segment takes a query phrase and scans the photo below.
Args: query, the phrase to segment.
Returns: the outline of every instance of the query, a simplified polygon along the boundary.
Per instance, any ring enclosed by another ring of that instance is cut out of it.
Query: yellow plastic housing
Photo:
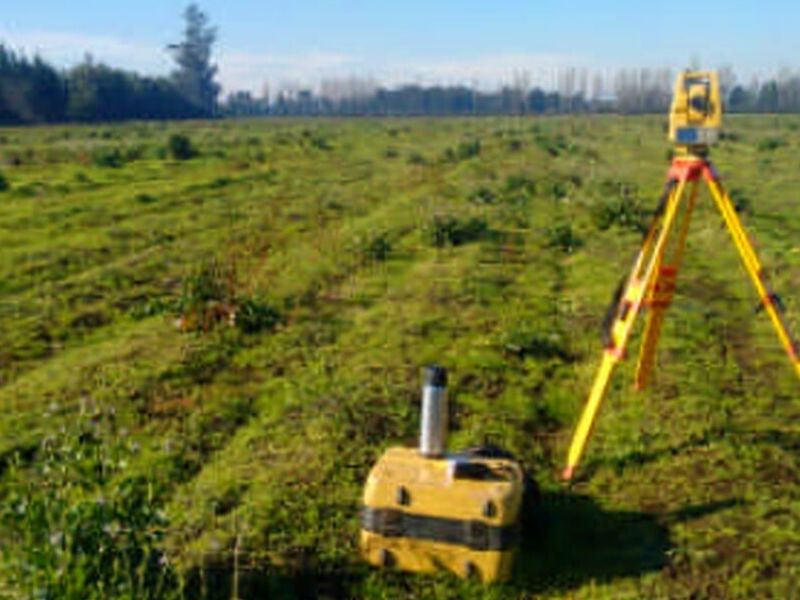
[[[676,80],[670,114],[669,139],[677,145],[691,149],[702,149],[717,142],[722,124],[722,107],[718,76],[715,71],[686,71],[679,74]]]
[[[365,487],[362,512],[361,549],[366,560],[373,565],[396,568],[407,571],[430,572],[446,569],[464,578],[471,577],[487,582],[507,580],[511,573],[515,548],[510,536],[503,536],[509,541],[497,549],[478,549],[468,544],[442,541],[434,531],[420,530],[419,523],[444,523],[450,531],[475,532],[514,533],[514,539],[519,537],[519,521],[524,485],[522,468],[514,460],[468,456],[449,455],[439,459],[425,458],[414,448],[395,447],[387,450],[371,470]],[[415,531],[376,532],[365,524],[364,515],[370,511],[417,523]],[[480,472],[467,478],[458,473],[469,470]]]

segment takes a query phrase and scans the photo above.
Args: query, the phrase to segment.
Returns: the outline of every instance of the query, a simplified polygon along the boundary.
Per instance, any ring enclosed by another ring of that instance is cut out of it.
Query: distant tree
[[[779,90],[777,82],[773,80],[770,80],[762,86],[759,92],[757,102],[757,109],[761,112],[774,113],[778,111],[779,107]]]
[[[91,57],[87,57],[84,62],[67,72],[67,87],[69,99],[67,117],[71,120],[84,122],[99,121],[113,121],[135,119],[155,119],[188,118],[202,116],[201,111],[183,97],[171,82],[163,78],[149,78],[94,62]]]
[[[731,91],[728,98],[728,109],[732,112],[750,112],[753,108],[753,98],[751,93],[745,88],[740,85],[736,85]]]
[[[261,109],[259,100],[253,98],[252,94],[248,91],[239,91],[228,95],[228,97],[225,103],[224,112],[225,116],[254,116],[259,114]]]
[[[526,70],[515,70],[513,74],[513,82],[511,88],[511,96],[509,104],[510,112],[525,114],[527,107],[526,97],[531,87],[531,78],[530,73]]]
[[[530,91],[528,95],[528,107],[531,112],[538,113],[544,113],[547,109],[547,94],[542,89],[537,87]]]
[[[94,64],[89,56],[84,62],[71,70],[68,75],[69,104],[68,109],[68,115],[71,120],[82,121],[110,121],[122,119],[129,114],[133,95],[130,77],[125,73],[101,64]]]
[[[720,86],[720,91],[722,98],[723,104],[726,104],[730,102],[730,96],[737,83],[737,77],[731,65],[724,65],[717,68]]]
[[[631,113],[638,112],[640,108],[640,93],[638,77],[635,70],[621,69],[616,74],[614,81],[614,92],[618,111],[625,113]]]
[[[11,51],[0,44],[0,123],[11,123],[53,122],[64,119],[67,101],[67,93],[64,80],[56,70],[38,57],[32,61]]]
[[[797,111],[800,106],[800,77],[791,70],[785,67],[779,70],[777,78],[778,94],[778,112],[788,112]]]
[[[207,15],[199,9],[193,2],[184,10],[185,28],[183,41],[168,46],[177,65],[177,69],[172,74],[173,81],[182,94],[193,104],[207,116],[214,115],[220,87],[214,80],[218,68],[211,63],[212,48],[217,36],[217,30],[210,26]]]

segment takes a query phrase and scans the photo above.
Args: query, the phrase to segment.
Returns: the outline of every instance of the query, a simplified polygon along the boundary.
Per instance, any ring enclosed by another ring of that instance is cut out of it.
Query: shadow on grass
[[[656,515],[641,512],[605,510],[589,497],[570,491],[543,493],[537,519],[526,527],[522,547],[515,564],[515,572],[512,585],[522,588],[529,593],[541,593],[547,591],[567,591],[592,581],[603,582],[622,577],[636,577],[652,571],[660,570],[666,563],[666,553],[671,546],[668,529]]]
[[[593,581],[599,583],[627,577],[639,577],[649,572],[658,571],[667,565],[667,552],[672,547],[668,525],[695,519],[737,504],[735,500],[688,506],[672,513],[658,514],[630,511],[611,511],[603,509],[590,497],[566,491],[543,493],[536,521],[526,527],[523,543],[515,565],[514,577],[511,585],[532,594],[547,592],[565,592]]]

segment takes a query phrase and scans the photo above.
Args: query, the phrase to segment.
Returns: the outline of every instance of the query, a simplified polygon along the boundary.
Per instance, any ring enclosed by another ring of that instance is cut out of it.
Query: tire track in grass
[[[129,257],[124,257],[126,258],[120,259],[127,262],[129,261]],[[93,275],[90,273],[88,274],[83,274],[83,277],[86,277],[88,275]],[[34,378],[35,380],[35,377]]]
[[[203,200],[205,204],[214,203],[221,204],[228,201],[231,194],[242,188],[252,190],[254,183],[272,184],[274,170],[270,169],[238,177],[225,177],[224,193],[219,191],[218,177],[201,184],[190,183],[177,191],[166,193],[166,203],[163,196],[151,210],[137,204],[128,195],[108,201],[108,191],[104,190],[83,198],[81,212],[89,213],[85,217],[92,219],[91,223],[73,222],[68,217],[75,215],[76,207],[72,205],[60,212],[64,218],[60,218],[58,210],[42,211],[41,206],[35,214],[42,214],[42,224],[59,223],[59,232],[72,228],[84,229],[89,225],[101,235],[105,235],[109,229],[127,228],[138,231],[148,231],[156,229],[147,220],[155,216],[158,223],[165,211],[186,207],[188,214],[196,214],[197,193],[205,191],[214,193],[215,198]],[[273,195],[292,193],[295,182],[303,179],[309,167],[301,163],[288,166],[285,174],[279,177],[281,185],[274,189]],[[24,221],[12,220],[7,223],[0,220],[0,227],[15,231],[30,230],[35,224],[27,216]],[[50,248],[64,241],[71,243],[74,239],[74,233],[67,233],[53,239],[52,232],[46,232],[46,247]],[[97,215],[121,207],[124,214],[115,213],[109,216],[109,223],[96,224]],[[10,256],[13,264],[19,264],[21,258],[30,254],[30,249],[23,249],[20,244],[14,244],[15,251],[22,254],[18,257]],[[328,178],[319,182],[328,185],[345,184],[353,180],[345,177]],[[93,261],[81,261],[81,265],[90,267],[103,262],[100,258],[109,253],[104,251]],[[55,272],[68,275],[73,272],[62,265]],[[72,204],[77,199],[67,194],[62,202]],[[357,180],[367,179],[373,174],[369,169],[363,170],[365,174]],[[223,221],[229,216],[226,208],[220,213]],[[170,218],[182,217],[183,212],[171,213]],[[40,273],[35,279],[36,283],[42,283]],[[18,276],[12,279],[20,286]]]
[[[75,398],[85,392],[84,386],[87,372],[110,366],[120,361],[118,357],[111,358],[110,365],[103,359],[109,357],[105,351],[93,346],[77,348],[66,355],[63,361],[71,365],[67,380],[53,375],[64,367],[62,361],[54,360],[31,372],[28,377],[22,377],[4,390],[3,395],[13,399],[8,403],[13,406],[19,418],[3,422],[9,431],[19,430],[28,432],[28,437],[23,439],[7,435],[6,440],[11,440],[11,446],[5,450],[10,452],[14,447],[29,446],[33,440],[57,423],[74,418],[77,405]],[[170,369],[170,363],[175,363],[179,356],[175,356],[173,361],[164,361],[154,373],[144,373],[144,385],[154,378],[158,379],[158,373]],[[126,377],[127,389],[136,394],[137,386],[136,381],[142,380],[132,372],[128,372]],[[110,341],[101,343],[101,347],[110,351],[113,357],[116,344],[121,342],[115,337]],[[164,340],[156,338],[148,341],[149,346],[161,348]],[[173,333],[161,319],[157,319],[155,327],[166,329],[165,334]],[[53,391],[48,393],[45,381],[53,381]],[[44,405],[49,403],[53,411],[48,412]],[[124,400],[126,395],[119,396],[118,400]],[[149,323],[141,326],[146,327],[153,325]],[[31,427],[35,422],[39,427]],[[126,361],[129,356],[124,353]],[[71,402],[67,399],[73,397]]]
[[[22,421],[28,423],[32,419],[32,415],[38,412],[31,399],[23,400],[29,396],[24,390],[40,389],[42,383],[54,369],[58,369],[61,361],[56,358],[49,362],[44,366],[35,370],[27,377],[21,376],[8,388],[6,394],[13,395],[16,400],[12,403],[21,414],[30,415]],[[77,387],[82,380],[81,373],[102,363],[102,358],[95,363],[96,352],[80,347],[64,355],[64,361],[70,363],[75,359],[80,365],[69,385],[63,382],[57,384],[61,394],[78,393]],[[344,270],[340,277],[346,276],[356,270],[365,266],[359,256],[352,264],[345,265]],[[73,414],[68,404],[64,407],[59,407],[59,416],[68,420]],[[80,358],[88,351],[94,356],[87,364]],[[369,214],[359,220],[370,223],[374,220],[374,216]],[[119,341],[115,337],[111,342],[105,343],[103,347],[112,346]],[[162,366],[161,372],[169,368],[171,361],[167,360]],[[158,378],[158,372],[147,375],[146,380]],[[40,403],[46,403],[49,393],[44,393]],[[21,420],[11,424],[10,428],[21,426]],[[131,372],[129,379],[136,380],[135,376]],[[134,385],[129,386],[135,391],[138,386]],[[169,327],[162,322],[160,327]],[[46,430],[46,426],[41,429]]]
[[[100,267],[91,268],[75,275],[67,277],[51,288],[49,292],[51,296],[63,298],[68,287],[86,281],[105,281],[105,274],[123,268],[127,272],[135,269],[134,265],[145,256],[164,251],[161,244],[155,247],[151,246],[133,255],[129,254],[110,261]],[[186,262],[184,249],[191,248],[194,255],[202,255],[203,251],[213,251],[217,241],[208,238],[208,233],[218,228],[214,225],[194,233],[177,237],[174,243],[170,243],[173,259],[168,255],[160,254],[158,260],[163,264],[173,265]],[[16,332],[18,332],[24,321],[18,313],[18,307],[29,307],[29,313],[34,305],[23,297],[18,296],[9,298],[5,305],[13,308]],[[257,226],[251,223],[249,218],[239,219],[246,224],[242,226],[237,226],[235,230],[229,227],[225,229],[225,234],[230,237],[238,235],[249,235],[255,231]],[[291,206],[274,203],[271,212],[272,219],[278,219],[273,225],[273,231],[279,231],[281,215],[291,212]],[[259,214],[260,203],[249,202],[250,206],[254,207],[253,214]],[[277,247],[288,244],[288,239],[284,238],[275,240]],[[35,319],[30,325],[37,329],[39,318]],[[103,297],[101,292],[97,297]],[[207,250],[202,249],[206,246]]]

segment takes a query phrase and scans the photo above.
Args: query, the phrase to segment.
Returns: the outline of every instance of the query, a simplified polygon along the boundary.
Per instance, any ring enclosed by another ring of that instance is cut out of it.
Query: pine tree
[[[183,42],[171,45],[167,48],[172,52],[177,68],[172,75],[175,85],[188,101],[197,108],[199,115],[210,116],[216,112],[217,98],[221,87],[213,80],[217,72],[217,67],[211,63],[212,48],[217,36],[216,28],[210,26],[207,15],[192,2],[184,12],[185,26]]]

